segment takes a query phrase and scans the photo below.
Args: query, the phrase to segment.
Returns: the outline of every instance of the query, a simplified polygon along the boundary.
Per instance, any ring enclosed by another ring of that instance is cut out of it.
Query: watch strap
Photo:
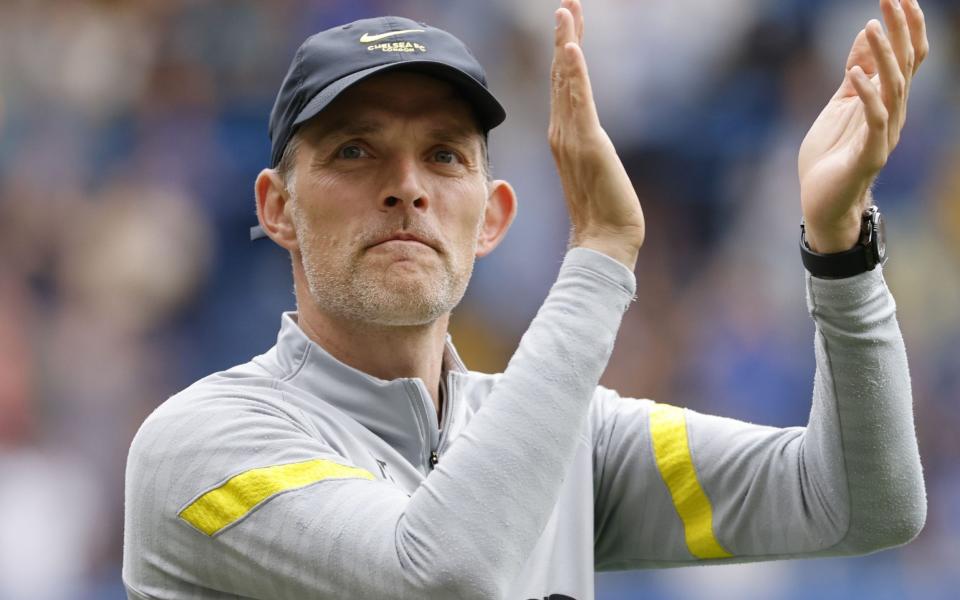
[[[862,216],[860,238],[854,247],[847,251],[825,254],[815,252],[808,247],[805,238],[805,222],[801,220],[800,248],[802,261],[806,269],[816,278],[835,279],[851,277],[873,269],[879,264],[883,264],[886,258],[883,221],[878,208],[873,204],[865,210]]]
[[[833,279],[851,277],[872,269],[876,266],[870,260],[870,249],[858,242],[852,249],[843,252],[824,254],[814,252],[807,245],[801,229],[800,244],[801,256],[804,267],[815,277]]]

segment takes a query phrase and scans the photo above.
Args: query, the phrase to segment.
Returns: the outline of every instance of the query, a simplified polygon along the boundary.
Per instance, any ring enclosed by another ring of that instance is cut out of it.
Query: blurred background
[[[129,442],[144,417],[163,400],[201,376],[245,361],[273,345],[281,312],[293,307],[289,258],[270,242],[249,243],[248,227],[254,223],[253,180],[268,161],[267,116],[296,46],[314,31],[378,13],[405,15],[453,31],[475,51],[510,116],[490,138],[494,175],[512,181],[520,197],[519,217],[502,247],[478,264],[467,298],[455,313],[453,336],[471,369],[501,370],[553,281],[565,249],[569,224],[545,137],[554,1],[218,0],[0,0],[0,599],[124,599],[120,577],[124,465]],[[638,266],[639,298],[628,313],[603,383],[628,394],[777,426],[805,424],[812,387],[812,323],[806,313],[802,269],[797,250],[799,211],[796,155],[802,136],[841,80],[849,44],[868,18],[880,15],[874,0],[586,0],[586,49],[600,111],[640,194],[649,228]],[[925,532],[908,547],[868,557],[599,575],[598,599],[955,598],[960,585],[960,212],[960,4],[955,0],[924,1],[932,52],[912,88],[908,123],[899,147],[875,187],[875,197],[888,216],[891,259],[886,269],[909,352],[930,508]]]

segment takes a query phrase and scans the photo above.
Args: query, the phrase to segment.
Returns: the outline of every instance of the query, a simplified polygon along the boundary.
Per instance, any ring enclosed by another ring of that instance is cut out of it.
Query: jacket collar
[[[414,465],[422,464],[424,445],[436,444],[437,428],[436,413],[423,382],[418,378],[381,379],[342,363],[309,338],[298,325],[296,311],[283,314],[275,352],[275,356],[285,381],[345,413],[400,452]],[[466,373],[465,368],[448,335],[445,344],[441,377],[446,379],[449,372]],[[448,390],[443,412],[449,412],[452,390]]]

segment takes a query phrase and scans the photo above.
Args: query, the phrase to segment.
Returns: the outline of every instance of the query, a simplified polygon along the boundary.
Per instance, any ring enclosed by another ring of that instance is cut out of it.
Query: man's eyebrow
[[[457,144],[468,143],[479,140],[482,136],[476,128],[468,126],[456,125],[458,126],[443,126],[432,128],[429,132],[430,138],[440,142],[453,143]]]

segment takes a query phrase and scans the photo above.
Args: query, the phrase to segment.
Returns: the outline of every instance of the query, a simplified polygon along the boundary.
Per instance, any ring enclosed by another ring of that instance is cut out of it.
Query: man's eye
[[[439,163],[448,164],[452,164],[457,162],[457,158],[456,154],[448,150],[439,150],[434,153],[434,160]]]
[[[347,145],[340,149],[337,154],[338,158],[349,159],[355,159],[362,158],[367,154],[359,145]]]

